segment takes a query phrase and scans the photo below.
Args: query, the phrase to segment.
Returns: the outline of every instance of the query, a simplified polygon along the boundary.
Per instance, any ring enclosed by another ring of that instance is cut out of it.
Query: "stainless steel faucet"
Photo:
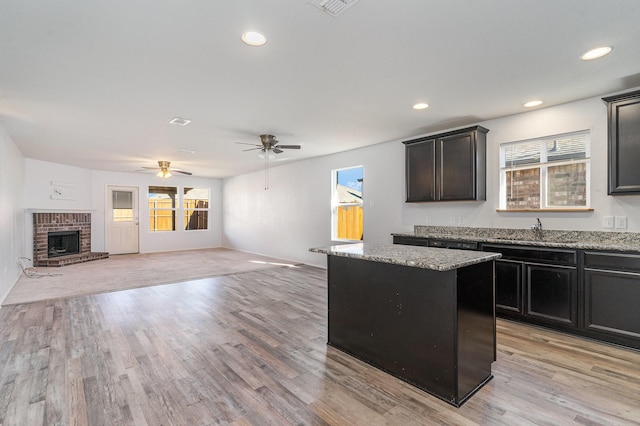
[[[531,228],[534,232],[535,237],[539,240],[543,240],[543,230],[541,222],[539,218],[536,218],[537,222],[536,224],[532,225],[531,224]]]

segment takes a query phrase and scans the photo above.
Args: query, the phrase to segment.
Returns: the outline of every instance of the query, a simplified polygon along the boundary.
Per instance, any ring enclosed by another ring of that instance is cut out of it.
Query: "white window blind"
[[[506,143],[502,145],[502,156],[501,167],[508,168],[524,167],[541,163],[582,160],[590,158],[589,145],[589,131],[578,132],[524,141]]]

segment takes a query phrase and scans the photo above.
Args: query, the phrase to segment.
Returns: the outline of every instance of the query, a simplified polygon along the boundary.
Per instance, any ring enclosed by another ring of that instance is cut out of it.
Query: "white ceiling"
[[[536,98],[544,100],[543,107],[640,86],[640,0],[362,0],[339,17],[332,17],[310,4],[310,0],[29,0],[3,0],[0,6],[0,121],[26,157],[100,170],[133,171],[162,159],[202,177],[226,177],[260,169],[264,162],[236,142],[259,143],[258,134],[274,133],[282,144],[302,144],[301,151],[284,151],[277,159],[293,161],[472,124],[492,118],[523,112],[523,102]],[[251,47],[240,42],[241,33],[252,28],[264,32],[268,41],[264,47]],[[614,45],[613,53],[599,60],[584,63],[579,58],[587,49],[602,45]],[[168,124],[176,116],[193,120],[187,127]],[[419,100],[431,104],[424,112],[410,107]],[[195,154],[175,151],[180,148],[197,150]]]

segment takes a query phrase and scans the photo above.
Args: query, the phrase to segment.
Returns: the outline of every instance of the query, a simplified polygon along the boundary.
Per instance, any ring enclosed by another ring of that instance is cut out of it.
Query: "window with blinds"
[[[589,208],[590,136],[589,130],[535,139],[501,144],[500,149],[501,181],[500,208],[508,210],[525,210]]]

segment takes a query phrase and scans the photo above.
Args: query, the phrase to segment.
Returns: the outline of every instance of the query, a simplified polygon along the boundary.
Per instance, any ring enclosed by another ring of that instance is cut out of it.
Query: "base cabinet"
[[[537,323],[574,327],[578,327],[578,305],[577,254],[575,250],[542,249],[523,247],[483,244],[481,250],[502,253],[503,257],[496,261],[496,313],[506,318],[525,320]]]
[[[533,317],[545,322],[550,322],[577,327],[577,267],[567,267],[525,263],[526,278],[525,282],[526,290],[525,297],[527,301],[524,316]]]
[[[487,243],[479,243],[479,248],[484,251],[501,253],[503,257],[495,261],[495,307],[496,315],[503,318],[525,322],[640,350],[640,253],[606,252],[583,250],[555,249],[542,247]],[[433,245],[434,239],[400,236],[393,238],[396,244]],[[477,241],[456,240],[458,244],[478,244]]]
[[[491,378],[491,363],[496,360],[495,343],[495,325],[493,287],[493,262],[485,262],[447,271],[439,271],[345,257],[328,255],[328,344],[413,385],[455,406],[460,406]]]
[[[496,298],[496,311],[499,313],[508,313],[518,315],[524,315],[523,304],[523,283],[522,279],[523,275],[523,266],[522,262],[502,260],[495,261],[496,286],[495,290]]]
[[[621,254],[594,252],[585,252],[584,282],[585,304],[585,330],[596,334],[602,339],[640,349],[640,256],[632,254]]]

